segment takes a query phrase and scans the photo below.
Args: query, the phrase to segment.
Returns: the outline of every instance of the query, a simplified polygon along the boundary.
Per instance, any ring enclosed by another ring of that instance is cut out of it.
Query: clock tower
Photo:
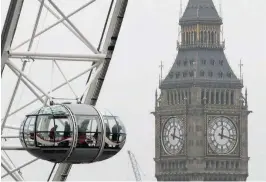
[[[224,53],[225,44],[221,39],[221,33],[222,19],[218,14],[212,0],[189,0],[183,15],[178,22],[181,27],[181,39],[177,44],[178,53],[175,61],[167,76],[160,83],[160,95],[156,91],[155,113],[154,111],[156,125],[155,138],[155,159],[156,171],[155,175],[158,181],[193,181],[197,180],[202,181],[245,181],[248,176],[248,116],[250,112],[248,109],[247,94],[247,90],[242,94],[243,83],[241,78],[237,78],[232,70]]]

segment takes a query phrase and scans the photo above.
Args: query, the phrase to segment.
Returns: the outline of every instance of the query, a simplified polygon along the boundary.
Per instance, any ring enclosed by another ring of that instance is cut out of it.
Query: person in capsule
[[[49,133],[49,136],[51,140],[54,140],[55,138],[55,133],[58,126],[56,125],[53,127],[52,127]]]
[[[109,140],[110,138],[110,133],[111,135],[110,127],[108,123],[105,123],[106,129],[106,136]],[[98,126],[97,126],[95,134],[92,136],[95,138],[96,142],[95,146],[96,144],[97,146],[98,140]],[[109,147],[107,143],[106,142],[105,147]]]
[[[64,139],[68,138],[69,136],[70,138],[70,129],[71,131],[69,123],[66,121],[65,122],[64,135]]]
[[[117,142],[118,144],[120,136],[120,132],[122,128],[119,124],[117,124],[112,127],[112,132],[113,136],[112,134],[112,140],[113,142]],[[116,147],[118,147],[117,145]]]

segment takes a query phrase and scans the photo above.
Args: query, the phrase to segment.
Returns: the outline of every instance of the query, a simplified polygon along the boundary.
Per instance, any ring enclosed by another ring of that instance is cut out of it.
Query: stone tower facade
[[[241,180],[245,181],[248,176],[248,117],[249,113],[247,99],[247,91],[242,95],[243,84],[241,79],[238,79],[232,70],[224,53],[224,43],[220,39],[222,20],[218,14],[212,0],[189,0],[188,4],[184,13],[179,22],[181,29],[181,41],[177,43],[178,53],[175,62],[165,79],[160,82],[160,95],[156,94],[155,113],[154,111],[156,126],[155,146],[156,150],[155,153],[156,177],[158,181],[192,181],[196,180],[203,181],[232,181]]]

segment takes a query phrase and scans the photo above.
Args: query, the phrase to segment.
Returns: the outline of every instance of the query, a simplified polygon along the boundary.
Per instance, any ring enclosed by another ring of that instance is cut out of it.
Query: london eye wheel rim
[[[24,84],[29,83],[32,84],[30,88],[29,85],[25,85],[32,90],[31,91],[37,90],[43,94],[43,97],[36,92],[34,92],[35,95],[39,100],[47,102],[51,97],[39,87],[25,74],[23,73],[23,69],[21,70],[11,61],[7,59],[9,57],[13,59],[21,58],[25,60],[29,60],[44,59],[50,59],[54,56],[58,56],[60,55],[48,54],[36,54],[28,53],[26,54],[17,52],[9,51],[7,47],[11,47],[12,41],[4,45],[4,54],[2,54],[2,58],[4,56],[8,57],[4,59],[4,65],[2,60],[1,74],[3,72],[5,64],[18,76],[19,82],[23,82]],[[68,84],[72,81],[89,71],[97,67],[102,67],[100,66],[104,61],[104,57],[107,55],[102,54],[97,57],[90,56],[90,55],[86,56],[89,60],[94,61],[97,63],[90,68],[76,76],[72,77],[71,79],[67,80],[62,84],[54,88],[53,91],[63,86]],[[27,165],[31,163],[37,161],[35,159],[22,165],[18,167],[10,165],[9,162],[3,163],[2,164],[8,167],[6,174],[2,175],[2,178],[8,175],[11,175],[13,179],[18,180],[24,179],[18,174],[18,171]],[[6,128],[11,129],[17,128],[16,127],[5,125],[5,120],[13,114],[18,113],[23,109],[29,105],[28,103],[20,108],[10,114],[10,110],[6,112],[6,116],[2,120],[3,121],[2,125],[2,129]],[[68,61],[68,56],[74,59],[81,61],[86,61],[83,57],[79,55],[68,55],[64,54],[59,57],[55,58]],[[22,8],[23,1],[16,3],[15,15],[12,17],[16,16],[15,18],[19,19],[20,10],[18,9]],[[41,13],[42,8],[46,6],[43,0],[40,0],[41,4],[39,8],[39,12],[37,18]],[[118,7],[123,3],[127,3],[127,0],[117,0]],[[53,3],[56,10],[61,14],[60,9],[54,4],[52,0],[48,0],[52,5]],[[31,45],[33,40],[36,29],[32,36],[28,41]],[[84,5],[75,11],[77,12],[79,11],[86,6]],[[8,147],[4,148],[3,146],[2,151],[9,150]],[[85,4],[88,5],[96,0],[93,0]],[[84,35],[80,38],[86,42]],[[10,40],[11,35],[8,34],[7,37]],[[13,29],[13,35],[16,31],[16,28]],[[68,19],[64,17],[64,19],[71,23]],[[12,24],[13,22],[16,24],[16,20],[12,20]],[[36,102],[36,98],[35,101],[30,102],[30,104]],[[38,20],[34,26],[38,25]],[[8,103],[12,106],[12,101]],[[43,99],[45,95],[47,99]],[[76,13],[73,12],[71,16]],[[78,29],[75,26],[74,29]],[[16,92],[15,88],[13,92]],[[81,34],[80,32],[76,34]],[[11,33],[12,35],[12,30]],[[98,51],[93,51],[96,52]],[[25,122],[27,121],[22,121]]]

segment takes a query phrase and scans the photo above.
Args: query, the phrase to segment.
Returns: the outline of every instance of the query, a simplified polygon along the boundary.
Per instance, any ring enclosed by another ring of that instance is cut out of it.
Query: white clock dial
[[[209,124],[207,134],[207,139],[210,146],[213,151],[218,154],[227,154],[233,151],[236,145],[238,140],[237,135],[237,129],[234,123],[229,119],[225,117],[219,117],[212,120]]]
[[[162,129],[162,135],[161,137],[162,141],[162,145],[166,153],[167,153],[170,155],[176,154],[180,152],[180,151],[183,147],[184,141],[184,131],[183,122],[179,119],[175,117],[172,117],[166,121]]]

